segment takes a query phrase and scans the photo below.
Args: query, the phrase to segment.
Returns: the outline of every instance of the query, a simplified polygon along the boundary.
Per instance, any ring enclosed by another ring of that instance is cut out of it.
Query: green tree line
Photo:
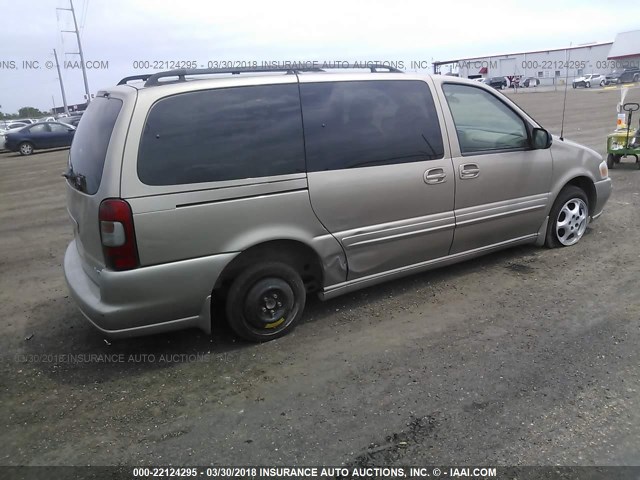
[[[18,110],[18,113],[12,114],[8,114],[0,111],[0,120],[6,119],[25,118],[29,118],[34,117],[36,118],[49,115],[49,112],[43,112],[36,108],[32,107],[23,107]]]

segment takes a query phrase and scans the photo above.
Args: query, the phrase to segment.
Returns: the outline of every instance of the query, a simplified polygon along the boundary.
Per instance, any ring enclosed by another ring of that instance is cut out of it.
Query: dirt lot
[[[330,464],[640,465],[640,297],[640,170],[629,163],[613,171],[614,193],[604,214],[577,246],[565,249],[516,248],[449,268],[407,278],[326,302],[310,299],[305,322],[290,336],[261,346],[237,342],[225,327],[217,325],[213,338],[195,331],[108,343],[80,316],[66,290],[60,262],[72,232],[65,211],[62,173],[68,151],[38,153],[28,158],[0,153],[0,406],[0,465],[216,464],[221,465]],[[613,127],[619,92],[594,89],[568,92],[565,136],[604,152],[605,134]],[[508,94],[551,131],[559,133],[562,92]],[[77,364],[59,357],[70,354],[112,355]],[[640,101],[640,89],[634,89],[626,100]]]

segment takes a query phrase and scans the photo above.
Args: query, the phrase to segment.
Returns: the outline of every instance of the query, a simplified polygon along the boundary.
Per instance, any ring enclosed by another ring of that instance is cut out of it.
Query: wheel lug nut
[[[277,299],[278,297],[276,293],[274,293],[273,296],[274,299]]]
[[[266,307],[262,307],[262,312],[265,313],[266,313],[267,310]]]
[[[278,302],[277,305],[278,307],[282,307],[282,303],[280,302]]]

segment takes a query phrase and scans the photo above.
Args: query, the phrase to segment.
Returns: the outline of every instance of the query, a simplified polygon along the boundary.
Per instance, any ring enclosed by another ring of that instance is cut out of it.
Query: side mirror
[[[551,147],[552,143],[552,136],[549,132],[542,128],[533,128],[532,138],[533,148],[536,149],[547,149]]]

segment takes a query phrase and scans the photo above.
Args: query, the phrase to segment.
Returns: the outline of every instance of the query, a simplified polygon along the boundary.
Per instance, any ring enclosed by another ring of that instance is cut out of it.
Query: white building
[[[541,85],[563,84],[566,77],[570,83],[573,78],[589,73],[609,73],[615,70],[640,67],[640,30],[618,34],[614,42],[593,43],[565,48],[561,48],[475,57],[433,62],[434,73],[454,75],[468,78],[491,77],[506,77],[510,80],[515,77],[534,77],[539,79]]]

